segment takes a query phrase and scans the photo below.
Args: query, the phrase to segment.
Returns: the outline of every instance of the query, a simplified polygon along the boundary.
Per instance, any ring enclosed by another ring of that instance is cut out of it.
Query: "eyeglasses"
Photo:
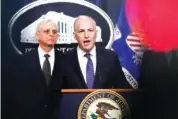
[[[46,29],[48,30],[40,31],[47,35],[50,35],[52,32],[52,35],[55,35],[59,32],[56,30],[52,30]]]

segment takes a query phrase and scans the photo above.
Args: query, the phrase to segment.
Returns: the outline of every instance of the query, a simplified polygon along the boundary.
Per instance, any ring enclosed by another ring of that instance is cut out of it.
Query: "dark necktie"
[[[89,87],[90,89],[93,88],[94,76],[94,72],[93,63],[91,59],[90,54],[86,54],[83,56],[87,57],[88,60],[86,68],[86,77],[88,89]]]
[[[45,79],[47,86],[49,85],[51,77],[51,70],[49,60],[50,55],[46,54],[44,55],[45,59],[43,66],[43,71],[45,78]]]

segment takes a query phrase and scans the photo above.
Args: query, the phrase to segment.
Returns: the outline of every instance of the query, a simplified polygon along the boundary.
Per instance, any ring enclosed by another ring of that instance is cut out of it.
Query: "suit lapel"
[[[75,59],[73,61],[74,72],[77,74],[75,75],[80,77],[77,77],[79,80],[78,84],[79,82],[83,88],[87,88],[87,86],[85,82],[84,78],[82,74],[79,62],[76,48],[73,52],[75,52],[71,54],[73,54],[73,57],[71,58]],[[78,81],[78,80],[77,79],[77,81]]]
[[[58,72],[57,73],[59,73],[61,72],[57,70],[59,70],[60,69],[57,69],[58,66],[60,61],[59,58],[59,57],[56,50],[55,50],[54,54],[55,52],[54,57],[54,66],[52,72],[50,84],[50,87],[53,80],[56,76],[57,75],[58,76],[56,73],[56,71],[58,71]],[[59,78],[61,77],[56,77]]]
[[[96,49],[96,68],[95,79],[94,83],[93,88],[102,88],[102,83],[105,79],[104,73],[103,70],[104,66],[103,68],[105,61],[104,63],[104,58],[102,58],[103,54],[103,53],[97,46]]]
[[[54,54],[55,52],[54,57],[54,65],[51,78],[52,80],[54,78],[57,68],[59,60],[56,49],[55,51]]]
[[[33,56],[30,56],[32,62],[30,63],[34,64],[30,66],[33,67],[31,69],[33,73],[34,71],[37,77],[36,76],[35,80],[40,80],[38,81],[42,82],[42,85],[43,83],[46,87],[45,79],[43,78],[45,78],[41,69],[39,58],[38,51],[37,50],[31,55]]]

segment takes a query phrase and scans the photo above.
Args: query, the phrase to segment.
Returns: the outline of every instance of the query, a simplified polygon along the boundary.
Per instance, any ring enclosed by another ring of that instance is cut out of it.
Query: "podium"
[[[97,103],[97,109],[97,111],[99,106],[98,105],[99,104],[103,103],[102,101],[104,101],[108,103],[108,105],[112,105],[116,104],[110,99],[118,100],[118,99],[122,101],[117,101],[120,106],[115,106],[116,109],[115,112],[117,114],[121,113],[120,116],[114,118],[108,117],[108,119],[138,119],[139,117],[139,112],[141,108],[140,100],[139,99],[141,91],[139,89],[135,90],[137,89],[62,89],[62,97],[60,101],[60,103],[58,107],[55,116],[56,114],[57,119],[103,119],[101,118],[96,118],[97,115],[98,117],[98,114],[93,114],[95,117],[92,117],[92,114],[91,115],[90,113],[91,117],[87,116],[86,117],[82,116],[85,113],[89,113],[88,109],[92,104]],[[108,114],[104,114],[107,116],[111,116],[109,113],[112,111],[114,114],[114,110],[110,109],[111,111],[108,111],[109,110],[109,107],[107,111],[108,112]],[[112,96],[110,93],[110,92],[117,95],[117,93],[119,97]],[[94,101],[101,98],[101,102]],[[80,108],[87,108],[82,111],[84,112],[81,111],[82,109]],[[110,97],[107,99],[105,99],[105,97]],[[93,107],[91,107],[91,110],[93,110]],[[94,111],[95,113],[96,111],[96,110]],[[117,110],[118,112],[118,113],[116,112]],[[120,110],[121,112],[118,111]],[[88,99],[88,103],[87,101]],[[123,100],[123,104],[122,102]]]

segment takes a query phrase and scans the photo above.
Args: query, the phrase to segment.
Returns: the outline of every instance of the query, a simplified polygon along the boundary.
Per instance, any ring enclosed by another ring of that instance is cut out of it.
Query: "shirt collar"
[[[82,57],[86,54],[88,54],[84,51],[83,51],[78,45],[77,50],[79,57]],[[92,54],[90,55],[96,57],[96,47],[95,45],[89,53]]]
[[[38,50],[39,55],[41,58],[45,58],[44,57],[45,54],[49,54],[51,56],[49,57],[54,57],[54,47],[50,52],[46,53],[39,45]]]

